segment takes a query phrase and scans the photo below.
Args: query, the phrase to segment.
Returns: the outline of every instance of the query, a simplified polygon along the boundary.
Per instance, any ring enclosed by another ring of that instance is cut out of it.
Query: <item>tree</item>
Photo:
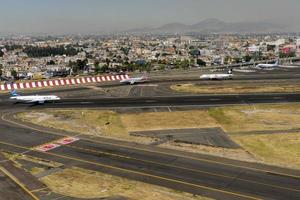
[[[52,60],[51,59],[48,63],[47,61],[47,65],[55,65],[55,62]]]
[[[200,51],[198,49],[194,49],[189,52],[193,57],[201,56],[200,55]]]
[[[17,77],[17,73],[14,69],[12,70],[11,71],[11,75],[15,80]]]
[[[244,61],[246,62],[250,62],[252,58],[250,55],[245,55],[243,58]]]
[[[104,73],[109,70],[109,66],[105,64],[106,65],[104,65],[101,67],[99,72],[102,73]]]
[[[1,63],[0,65],[0,78],[3,74],[3,73],[2,69],[3,71],[3,67]]]
[[[155,58],[158,59],[160,55],[160,53],[156,53]]]
[[[296,57],[296,53],[294,52],[289,52],[287,53],[283,52],[279,52],[279,57],[281,58],[285,58]]]
[[[99,62],[100,61],[96,60],[94,62],[95,71],[97,74],[100,73],[101,67],[100,69]]]
[[[73,56],[78,54],[78,50],[77,50],[74,48],[69,46],[67,47],[62,46],[54,47],[43,47],[27,46],[23,51],[30,57],[45,57],[59,55],[63,55],[65,54],[69,56]]]
[[[88,60],[87,59],[83,60],[78,59],[76,62],[76,64],[78,67],[80,71],[81,71],[85,70],[86,64],[87,66]]]
[[[111,60],[107,58],[106,59],[105,61],[107,66],[109,66],[111,62]]]
[[[186,58],[185,60],[181,62],[181,68],[186,69],[188,69],[190,64],[188,60]]]
[[[241,58],[237,57],[234,58],[234,63],[241,63]]]
[[[206,62],[201,59],[197,59],[197,64],[200,66],[206,66]]]
[[[123,53],[127,56],[129,53],[129,49],[125,47],[121,47],[121,51],[123,51]]]
[[[230,56],[226,56],[224,60],[224,64],[231,64],[228,62],[231,62],[231,57]]]

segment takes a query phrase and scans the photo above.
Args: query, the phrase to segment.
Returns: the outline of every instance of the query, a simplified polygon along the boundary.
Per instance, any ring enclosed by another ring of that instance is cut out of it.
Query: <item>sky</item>
[[[300,0],[0,0],[0,32],[15,33],[38,33],[61,34],[77,33],[90,34],[103,33],[113,31],[129,30],[134,28],[157,27],[169,23],[178,22],[188,24],[193,24],[208,18],[216,18],[228,22],[238,22],[249,21],[254,22],[258,21],[269,22],[274,22],[282,24],[288,24],[292,26],[294,30],[300,31],[300,25],[297,21],[300,17]]]

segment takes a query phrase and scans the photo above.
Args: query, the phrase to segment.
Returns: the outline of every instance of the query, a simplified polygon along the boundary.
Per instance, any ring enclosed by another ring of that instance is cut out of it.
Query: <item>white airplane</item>
[[[256,65],[256,68],[265,69],[267,69],[279,67],[279,60],[275,60],[277,61],[273,64],[260,64]]]
[[[120,83],[129,84],[134,85],[132,84],[139,83],[143,83],[147,81],[147,77],[146,76],[142,76],[142,77],[131,78],[125,79],[120,81]]]
[[[18,102],[31,103],[44,104],[46,102],[53,102],[61,99],[60,98],[60,97],[53,95],[34,95],[22,96],[18,94],[17,93],[14,89],[11,93],[11,95],[10,99],[15,101]]]
[[[200,76],[200,79],[209,80],[219,80],[228,79],[232,79],[233,77],[232,70],[230,69],[226,75],[226,73],[222,74],[204,74]]]

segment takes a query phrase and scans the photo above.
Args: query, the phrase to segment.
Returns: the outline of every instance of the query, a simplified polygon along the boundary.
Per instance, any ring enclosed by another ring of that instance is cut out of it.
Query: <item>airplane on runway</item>
[[[134,85],[132,84],[138,83],[142,83],[146,82],[148,78],[145,76],[140,76],[142,77],[130,78],[123,80],[121,80],[120,83],[129,84]]]
[[[204,74],[200,76],[200,79],[209,80],[217,80],[232,79],[233,77],[232,71],[231,69],[227,72],[229,73],[219,74]]]
[[[55,95],[34,95],[22,96],[17,93],[16,90],[14,90],[11,92],[11,96],[10,99],[15,101],[18,102],[30,103],[43,104],[46,102],[53,102],[61,99],[59,97]]]
[[[256,68],[265,69],[267,69],[279,67],[279,59],[277,60],[276,61],[274,64],[260,64],[256,65]]]

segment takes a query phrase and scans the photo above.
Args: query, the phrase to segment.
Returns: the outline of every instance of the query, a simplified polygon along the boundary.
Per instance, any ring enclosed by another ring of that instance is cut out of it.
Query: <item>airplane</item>
[[[11,92],[11,96],[10,99],[15,101],[18,102],[30,103],[43,104],[46,102],[52,102],[60,100],[60,97],[53,95],[34,95],[22,96],[17,93],[16,90],[14,90]]]
[[[200,79],[211,80],[219,80],[228,79],[232,79],[233,77],[232,70],[230,69],[226,75],[226,73],[222,74],[204,74],[200,76]]]
[[[275,60],[277,61],[273,64],[260,64],[256,65],[256,68],[265,69],[267,69],[279,67],[279,60]]]
[[[134,85],[132,84],[138,83],[142,83],[146,82],[148,78],[146,76],[142,76],[140,77],[130,78],[123,80],[120,81],[120,83],[129,84]]]

